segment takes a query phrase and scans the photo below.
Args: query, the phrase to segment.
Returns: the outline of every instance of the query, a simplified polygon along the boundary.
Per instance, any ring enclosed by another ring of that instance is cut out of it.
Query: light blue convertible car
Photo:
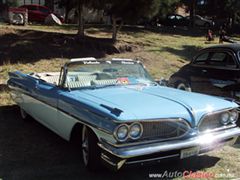
[[[219,98],[200,94],[187,92],[161,86],[153,80],[144,67],[139,61],[128,59],[97,60],[93,58],[82,58],[80,59],[73,59],[62,67],[60,72],[51,72],[24,74],[20,72],[13,72],[9,73],[10,78],[8,82],[13,100],[19,105],[22,118],[27,118],[28,114],[66,140],[74,140],[81,145],[83,160],[86,167],[90,169],[96,169],[103,163],[117,170],[124,165],[174,158],[185,158],[201,154],[220,147],[233,144],[240,134],[240,129],[236,124],[238,117],[238,105],[233,102]]]

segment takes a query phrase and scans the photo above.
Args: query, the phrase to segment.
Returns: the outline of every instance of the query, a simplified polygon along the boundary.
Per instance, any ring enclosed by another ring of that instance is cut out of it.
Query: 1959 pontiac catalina
[[[90,169],[96,169],[102,162],[118,171],[124,164],[130,164],[174,158],[185,158],[201,154],[222,146],[233,144],[240,134],[240,129],[236,124],[238,117],[238,105],[233,102],[216,97],[183,91],[158,85],[151,77],[139,61],[128,59],[96,60],[95,58],[83,58],[81,59],[73,59],[62,67],[60,72],[56,73],[51,72],[26,74],[19,72],[10,72],[8,82],[13,100],[19,105],[22,118],[26,118],[28,114],[63,138],[69,141],[75,138],[81,144],[83,160],[86,167]]]

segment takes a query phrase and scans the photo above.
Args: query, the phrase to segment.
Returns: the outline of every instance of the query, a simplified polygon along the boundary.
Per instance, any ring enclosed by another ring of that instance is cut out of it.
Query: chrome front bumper
[[[153,154],[171,151],[174,151],[174,154],[166,154],[166,153],[162,156],[160,155],[158,159],[167,159],[171,157],[180,157],[180,152],[181,150],[193,147],[199,147],[199,154],[201,154],[214,149],[218,148],[219,146],[230,145],[234,144],[240,134],[240,128],[236,127],[237,128],[233,128],[216,132],[200,134],[200,135],[188,139],[182,140],[174,140],[165,142],[161,142],[149,144],[138,145],[123,147],[115,147],[109,144],[105,143],[98,143],[99,147],[103,150],[102,157],[103,160],[112,166],[116,166],[118,170],[124,163],[128,164],[128,159],[139,157],[147,156]],[[152,160],[149,158],[142,161],[147,161]],[[141,162],[139,159],[136,163],[137,162]],[[179,153],[175,152],[179,151]]]

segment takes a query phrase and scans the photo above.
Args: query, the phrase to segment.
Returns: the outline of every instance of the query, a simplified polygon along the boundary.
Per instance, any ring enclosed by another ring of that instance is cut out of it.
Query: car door
[[[43,22],[44,22],[46,17],[50,14],[50,10],[44,7],[39,6],[39,11],[38,12],[39,20]]]
[[[33,112],[33,117],[38,121],[66,140],[69,140],[71,131],[73,126],[74,126],[77,121],[72,117],[69,114],[68,107],[64,106],[60,109],[59,108],[61,103],[60,99],[61,99],[63,93],[68,93],[68,90],[66,90],[57,85],[51,84],[41,80],[38,80],[38,82],[35,87],[34,90],[34,102],[31,102],[31,112]],[[69,104],[70,108],[72,107]]]
[[[43,81],[44,80],[39,80],[34,90],[35,98],[36,96],[36,101],[32,107],[33,109],[34,107],[35,117],[36,119],[43,124],[52,130],[56,132],[57,130],[56,126],[57,124],[57,111],[58,97],[58,93],[59,89],[58,87],[54,85]]]
[[[191,63],[189,68],[187,68],[191,71],[188,73],[190,77],[189,77],[190,79],[192,91],[202,93],[208,93],[208,88],[210,84],[206,68],[208,67],[208,60],[211,54],[212,53],[206,50],[201,52],[195,57]]]
[[[216,49],[212,51],[208,61],[208,66],[204,68],[205,72],[206,76],[207,76],[210,83],[207,89],[207,92],[212,95],[222,96],[227,97],[232,97],[233,95],[232,91],[229,87],[236,85],[238,81],[239,77],[239,67],[238,62],[235,55],[233,51],[229,50],[221,49]]]
[[[38,12],[37,6],[36,6],[28,5],[30,6],[26,6],[28,10],[28,17],[29,21],[37,21],[38,20],[37,16],[37,12]]]

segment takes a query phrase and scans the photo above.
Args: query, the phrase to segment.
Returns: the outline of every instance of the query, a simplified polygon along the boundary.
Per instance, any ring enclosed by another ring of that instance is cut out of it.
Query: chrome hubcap
[[[25,111],[21,108],[20,111],[22,119],[26,119],[27,115]]]
[[[82,149],[83,159],[85,166],[88,164],[88,157],[89,147],[89,143],[87,134],[87,130],[86,126],[84,126],[82,132]]]
[[[191,88],[190,87],[186,87],[186,85],[182,83],[181,83],[177,86],[177,90],[178,89],[191,92]]]

